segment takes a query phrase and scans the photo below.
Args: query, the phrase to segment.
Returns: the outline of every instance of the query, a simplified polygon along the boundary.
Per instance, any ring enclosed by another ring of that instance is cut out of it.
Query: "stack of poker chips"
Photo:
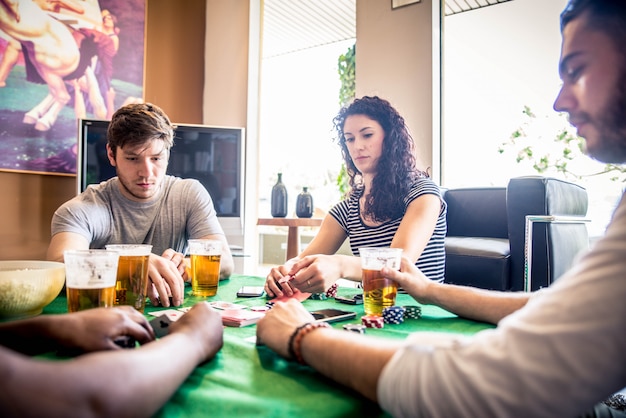
[[[405,308],[398,306],[385,307],[382,312],[384,323],[389,324],[401,324],[404,320]]]
[[[365,333],[366,326],[361,324],[345,324],[344,326],[343,324],[343,329],[347,331],[363,334]]]
[[[322,293],[312,293],[310,297],[313,300],[325,300],[329,298],[334,298],[337,294],[337,290],[338,286],[336,283],[332,285],[324,292]]]
[[[404,316],[405,319],[417,319],[421,318],[421,307],[417,306],[404,306],[405,311]]]
[[[338,295],[337,294],[338,285],[335,283],[326,290],[325,295],[329,298],[333,298]]]
[[[368,328],[383,328],[384,326],[384,321],[383,317],[379,316],[370,315],[366,315],[361,318],[361,320],[363,325]]]

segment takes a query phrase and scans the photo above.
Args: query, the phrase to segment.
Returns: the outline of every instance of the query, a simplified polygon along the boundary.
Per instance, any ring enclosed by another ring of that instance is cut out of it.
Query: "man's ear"
[[[116,162],[114,153],[109,144],[108,143],[106,144],[107,156],[108,158],[111,165],[111,166],[116,167]]]

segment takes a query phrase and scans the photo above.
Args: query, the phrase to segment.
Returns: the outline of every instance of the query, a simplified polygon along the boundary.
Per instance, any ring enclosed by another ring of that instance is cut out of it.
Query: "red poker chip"
[[[366,315],[361,318],[362,324],[369,328],[383,328],[384,326],[384,321],[383,317],[370,315]]]

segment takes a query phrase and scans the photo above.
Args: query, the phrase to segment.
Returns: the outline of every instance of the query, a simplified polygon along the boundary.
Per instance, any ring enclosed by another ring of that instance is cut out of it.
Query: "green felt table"
[[[155,416],[160,417],[251,417],[337,417],[386,416],[378,406],[358,394],[331,381],[310,368],[284,359],[263,346],[257,346],[249,339],[256,334],[256,325],[239,328],[224,327],[224,346],[213,360],[196,368],[174,395]],[[366,336],[403,339],[410,333],[427,331],[459,333],[468,335],[493,326],[460,318],[435,306],[422,306],[422,318],[415,320],[407,320],[401,325],[387,325],[382,329],[367,329]],[[209,298],[194,297],[188,287],[184,306],[191,306],[199,300],[218,301],[228,301],[252,306],[265,304],[265,297],[253,298],[238,298],[235,293],[243,285],[263,285],[264,278],[251,276],[235,275],[229,279],[221,281],[217,295]],[[336,308],[357,312],[357,319],[331,324],[337,329],[348,323],[360,323],[360,318],[363,314],[363,306],[342,304],[328,298],[327,300],[306,300],[303,305],[310,311],[326,308]],[[46,308],[43,313],[54,314],[67,312],[67,299],[62,293]],[[420,305],[406,294],[398,294],[397,305]],[[340,287],[338,294],[345,296],[356,293],[358,289]],[[160,309],[149,306],[145,310],[148,317],[150,312]]]

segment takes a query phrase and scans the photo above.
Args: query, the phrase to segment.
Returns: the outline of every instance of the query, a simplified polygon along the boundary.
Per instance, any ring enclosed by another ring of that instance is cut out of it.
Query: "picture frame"
[[[391,8],[394,9],[421,2],[421,0],[391,0]]]
[[[17,2],[15,12],[28,18],[17,19],[7,8],[0,11],[0,123],[0,171],[73,176],[76,172],[78,119],[86,117],[109,119],[114,111],[126,103],[143,101],[144,91],[145,30],[147,0],[87,0],[79,2],[49,3],[38,7],[36,2]],[[37,54],[37,42],[52,50],[66,67],[47,67]],[[29,39],[22,38],[21,25],[30,25]],[[38,30],[38,22],[46,22],[45,29]]]

